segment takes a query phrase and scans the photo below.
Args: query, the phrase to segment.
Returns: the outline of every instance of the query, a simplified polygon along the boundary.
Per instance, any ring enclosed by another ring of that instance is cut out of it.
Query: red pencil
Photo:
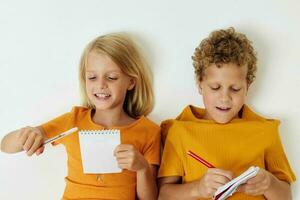
[[[196,160],[203,164],[204,165],[209,168],[216,168],[214,166],[202,158],[196,154],[189,150],[187,153],[188,155],[192,157]]]

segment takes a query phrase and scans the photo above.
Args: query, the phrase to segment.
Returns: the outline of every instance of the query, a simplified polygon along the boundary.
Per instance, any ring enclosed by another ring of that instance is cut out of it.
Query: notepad
[[[115,147],[120,144],[120,130],[83,130],[79,132],[79,137],[81,156],[82,159],[83,173],[88,174],[116,173],[122,172],[118,165],[116,159],[113,154]]]
[[[214,195],[213,199],[216,200],[224,200],[231,196],[236,190],[240,185],[246,183],[246,181],[253,177],[258,173],[259,169],[259,167],[251,166],[251,167],[239,176],[235,178],[229,182],[222,186],[218,188]]]

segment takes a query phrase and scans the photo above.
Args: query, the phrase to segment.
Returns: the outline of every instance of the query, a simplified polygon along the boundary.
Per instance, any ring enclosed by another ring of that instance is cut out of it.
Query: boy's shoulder
[[[197,127],[201,124],[201,127],[208,125],[214,125],[214,123],[201,123],[203,122],[204,122],[203,117],[205,113],[205,109],[201,108],[191,105],[187,105],[177,117],[173,119],[169,119],[162,121],[161,126],[161,131],[163,143],[168,135],[171,134],[176,134],[177,137],[181,132],[182,134],[182,128],[184,129],[185,127],[189,126],[197,125]],[[242,117],[238,122],[245,123],[253,123],[253,122],[260,127],[265,129],[266,130],[273,130],[271,131],[277,130],[280,123],[281,122],[277,119],[271,119],[263,116],[253,111],[252,110],[249,106],[245,105],[244,105],[242,109],[243,112]],[[231,122],[228,123],[231,124]],[[172,131],[169,130],[172,129]]]
[[[267,126],[274,127],[278,127],[280,124],[280,120],[278,119],[274,119],[266,117],[253,111],[249,106],[245,105],[244,104],[243,110],[243,114],[242,118],[246,120],[247,121],[256,121],[261,123]]]
[[[180,134],[180,127],[185,127],[188,123],[186,122],[196,122],[203,117],[204,113],[204,109],[196,107],[191,105],[187,105],[175,119],[168,119],[161,122],[161,131],[163,144],[166,138],[169,133],[170,128],[174,128],[176,131],[177,129]]]

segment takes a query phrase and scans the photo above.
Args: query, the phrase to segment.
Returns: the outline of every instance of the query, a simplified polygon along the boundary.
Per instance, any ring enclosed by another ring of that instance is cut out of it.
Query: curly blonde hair
[[[197,81],[202,81],[205,74],[205,69],[211,65],[214,64],[221,68],[221,64],[233,63],[239,66],[246,65],[248,69],[246,79],[249,86],[254,80],[257,67],[256,65],[257,61],[256,54],[253,47],[252,47],[251,43],[244,34],[235,32],[235,28],[229,27],[231,28],[214,31],[208,36],[210,37],[205,38],[195,50],[193,57],[192,55],[193,64],[195,71]]]
[[[136,82],[134,89],[127,91],[125,99],[123,106],[124,111],[129,115],[134,118],[136,118],[142,115],[148,115],[152,111],[154,104],[154,100],[152,84],[152,74],[148,65],[145,59],[141,53],[139,48],[136,43],[132,40],[128,34],[124,33],[112,33],[104,35],[98,37],[89,43],[83,52],[80,62],[79,73],[80,86],[81,90],[82,104],[89,108],[95,108],[95,106],[89,101],[86,90],[86,75],[87,57],[91,51],[95,51],[100,54],[104,54],[109,56],[120,68],[124,73],[131,77],[135,78]]]

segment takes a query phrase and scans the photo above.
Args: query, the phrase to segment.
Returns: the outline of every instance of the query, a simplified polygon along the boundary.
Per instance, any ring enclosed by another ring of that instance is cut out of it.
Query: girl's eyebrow
[[[110,71],[106,71],[106,73],[120,73],[120,71],[118,70],[108,70]],[[86,70],[87,73],[98,73],[98,71],[96,70]]]

